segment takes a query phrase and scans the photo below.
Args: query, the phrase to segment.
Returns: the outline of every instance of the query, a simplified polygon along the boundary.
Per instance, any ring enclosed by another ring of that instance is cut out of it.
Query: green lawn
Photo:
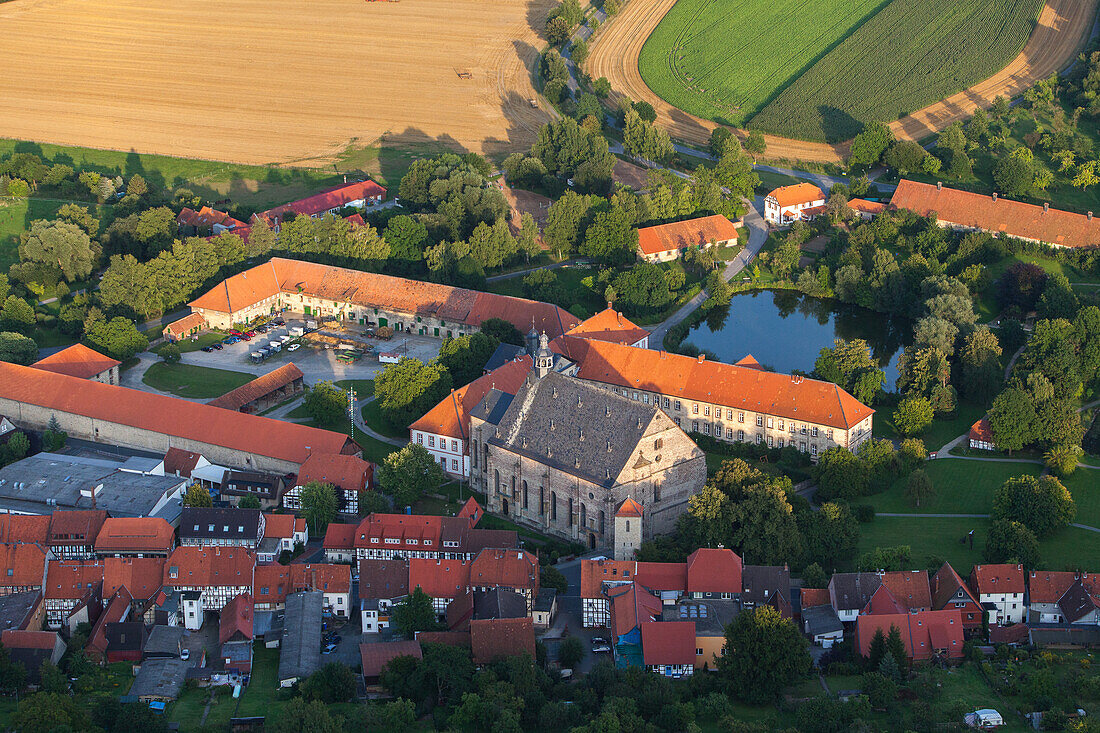
[[[1095,527],[1100,528],[1100,469],[1079,468],[1070,476],[1061,481],[1070,491],[1077,507],[1077,515],[1075,522]]]
[[[934,420],[932,424],[916,437],[922,440],[929,451],[936,451],[960,435],[967,433],[972,425],[987,412],[985,407],[966,402],[960,402],[954,414],[948,417],[941,417]],[[877,411],[873,420],[873,432],[876,437],[896,439],[901,438],[895,430],[893,423],[893,414],[900,397],[896,394],[889,394],[882,402],[875,405]]]
[[[388,437],[407,440],[409,435],[408,427],[402,428],[396,427],[386,420],[382,413],[379,400],[373,400],[362,407],[362,417],[366,424],[379,433]]]
[[[184,353],[202,349],[202,348],[221,341],[229,335],[227,333],[215,330],[200,333],[193,339],[187,337],[178,343],[181,352]],[[153,330],[162,330],[161,326]]]
[[[254,375],[245,373],[183,364],[170,364],[163,362],[156,362],[143,374],[143,383],[155,389],[181,397],[196,399],[214,399],[254,379]]]
[[[1008,478],[1023,475],[1039,475],[1042,467],[1036,464],[987,462],[961,459],[942,458],[928,461],[923,466],[936,490],[936,497],[916,508],[905,494],[906,478],[901,479],[886,492],[865,498],[865,502],[875,507],[877,512],[908,513],[990,514],[993,494]]]

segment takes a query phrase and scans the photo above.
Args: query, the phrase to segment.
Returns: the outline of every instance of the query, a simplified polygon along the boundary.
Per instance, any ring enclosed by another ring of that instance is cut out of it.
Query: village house
[[[322,593],[322,607],[324,611],[339,617],[349,617],[351,612],[351,567],[347,565],[296,563],[286,566],[278,564],[256,565],[252,595],[256,611],[284,609],[288,597],[296,593],[316,591]]]
[[[526,654],[533,661],[536,657],[536,650],[532,618],[523,618],[474,620],[470,624],[470,633],[471,657],[475,665],[485,665],[498,660]]]
[[[41,592],[45,586],[47,571],[47,550],[37,544],[18,542],[0,543],[0,596],[30,592]]]
[[[867,607],[875,593],[883,583],[881,577],[878,573],[868,572],[857,573],[836,573],[831,577],[828,587],[831,604],[839,619],[845,623],[855,622],[857,618]]]
[[[44,662],[49,662],[55,666],[59,664],[66,650],[66,644],[59,634],[53,631],[9,629],[4,629],[0,634],[0,644],[7,652],[11,662],[17,662],[22,665],[26,672],[26,682],[31,685],[41,684],[41,670]]]
[[[1062,598],[1077,581],[1078,573],[1070,571],[1031,571],[1028,575],[1028,623],[1053,624],[1067,623],[1059,603]]]
[[[259,509],[183,507],[179,530],[179,541],[181,546],[200,546],[204,547],[223,546],[239,546],[253,550],[257,549],[265,535],[266,516]]]
[[[355,543],[358,526],[354,524],[330,523],[327,527],[322,546],[326,561],[332,563],[350,563],[355,561],[356,553]]]
[[[803,633],[816,645],[827,650],[844,639],[844,626],[831,606],[829,589],[802,588],[800,598],[802,627]]]
[[[983,417],[970,427],[968,434],[968,444],[971,449],[984,450],[991,451],[995,450],[994,440],[991,427],[987,417]]]
[[[200,313],[189,313],[181,318],[166,325],[161,333],[167,342],[179,342],[186,338],[195,336],[208,327],[205,319]]]
[[[90,510],[86,511],[56,511],[50,515],[50,523],[46,543],[47,548],[57,559],[87,559],[95,556],[95,545],[99,534],[107,519],[107,512],[103,510]]]
[[[668,621],[654,622],[650,621],[639,624],[642,648],[643,662],[646,669],[657,674],[677,679],[692,675],[696,664],[696,623],[691,621]]]
[[[510,548],[518,546],[517,532],[510,530],[488,530],[475,527],[483,512],[472,497],[455,517],[373,513],[362,520],[355,531],[351,548],[335,547],[335,538],[330,548],[334,553],[353,548],[356,559],[392,559],[396,557],[431,559],[456,559],[471,560],[485,548]]]
[[[300,545],[304,548],[308,541],[308,526],[304,517],[287,514],[265,514],[264,536],[257,551],[257,562],[262,563],[268,563],[275,562],[283,551],[294,551],[296,545]]]
[[[180,235],[184,237],[193,236],[217,235],[227,231],[234,232],[241,229],[247,229],[248,225],[226,213],[204,205],[197,211],[187,207],[183,208],[176,219]]]
[[[408,587],[410,591],[419,588],[432,599],[433,609],[441,618],[445,616],[448,605],[457,597],[468,591],[470,584],[470,561],[457,560],[413,558],[408,560]]]
[[[528,615],[531,612],[535,598],[538,594],[540,581],[540,568],[538,558],[525,550],[511,549],[483,549],[473,560],[470,567],[469,585],[471,589],[486,592],[492,590],[502,590],[511,591],[523,597],[526,603]]]
[[[358,564],[358,573],[359,577],[358,592],[360,600],[361,626],[364,633],[378,633],[391,627],[391,608],[408,594],[409,570],[407,561],[401,558],[390,560],[361,560]]]
[[[1062,617],[1066,623],[1073,625],[1081,625],[1095,627],[1100,626],[1100,583],[1095,576],[1087,574],[1081,574],[1061,597],[1058,604]]]
[[[201,611],[218,611],[235,596],[251,591],[253,584],[253,573],[256,566],[255,555],[244,547],[214,547],[180,546],[173,551],[165,564],[163,586],[170,591],[191,591],[195,593],[194,600],[184,608],[186,627],[195,629],[200,628],[202,622]]]
[[[82,344],[78,343],[54,353],[33,363],[32,368],[112,385],[119,385],[119,369],[121,362],[97,352]]]
[[[175,530],[165,519],[157,517],[145,517],[143,518],[106,518],[95,539],[94,553],[100,557],[134,557],[138,558],[159,557],[166,558],[175,546]]]
[[[603,341],[645,349],[649,348],[649,331],[635,324],[620,312],[615,311],[610,303],[606,309],[597,313],[566,332],[565,336]],[[529,353],[534,354],[538,345],[538,333],[529,333],[527,337]]]
[[[86,562],[78,560],[49,560],[44,593],[46,613],[46,623],[49,628],[56,630],[62,628],[76,609],[80,606],[86,610],[100,602],[103,582],[104,566],[99,562]],[[83,620],[91,621],[96,614],[93,613]]]
[[[824,211],[825,195],[818,186],[811,183],[801,183],[778,188],[770,192],[765,199],[764,219],[774,226],[786,226],[796,221],[811,220]]]
[[[998,236],[1007,236],[1031,242],[1039,242],[1058,247],[1086,247],[1100,244],[1100,221],[1094,218],[1092,212],[1082,215],[1051,208],[1048,203],[1041,206],[1000,198],[997,193],[986,195],[944,187],[941,182],[934,185],[904,179],[899,182],[890,202],[891,208],[910,210],[921,216],[935,216],[939,226],[965,231],[983,231]]]
[[[159,473],[163,475],[173,475],[186,478],[191,478],[194,471],[213,465],[206,458],[199,453],[170,447],[166,452],[159,468]]]
[[[339,511],[343,514],[358,516],[360,495],[372,488],[375,465],[356,456],[328,454],[315,454],[310,456],[300,469],[293,486],[282,497],[283,506],[288,509],[297,510],[301,509],[300,494],[302,487],[313,481],[334,486],[340,504]]]
[[[153,624],[163,585],[165,558],[159,557],[109,557],[102,560],[103,566],[103,597],[111,598],[122,589],[126,590],[132,602],[132,617],[144,619],[146,623]]]
[[[848,201],[848,206],[855,216],[864,221],[872,219],[883,212],[888,208],[884,203],[857,198],[853,198]]]
[[[694,248],[704,249],[708,247],[736,244],[738,239],[737,227],[744,226],[742,222],[733,223],[723,215],[713,215],[653,226],[638,229],[639,258],[651,262],[663,262],[678,259],[688,250]]]
[[[386,189],[371,180],[364,180],[335,186],[315,195],[255,214],[252,221],[261,220],[276,233],[289,216],[306,216],[312,218],[318,218],[326,214],[336,214],[345,208],[360,208],[381,203],[386,195]]]
[[[931,587],[933,610],[940,610],[954,608],[960,611],[964,631],[968,636],[981,632],[985,612],[982,605],[967,584],[958,574],[950,564],[945,562],[932,578]]]
[[[989,625],[1009,625],[1023,622],[1026,617],[1027,607],[1025,600],[1025,577],[1022,565],[996,564],[974,565],[970,578],[970,587],[977,593],[980,604],[989,611]]]
[[[212,406],[252,414],[257,414],[302,394],[305,388],[303,373],[293,362],[289,362],[207,403]]]
[[[951,608],[939,611],[925,611],[914,613],[862,615],[856,620],[856,648],[862,656],[867,657],[874,637],[880,631],[887,637],[893,627],[898,629],[908,657],[915,662],[930,661],[937,658],[946,661],[957,661],[963,658],[964,635],[960,610]]]

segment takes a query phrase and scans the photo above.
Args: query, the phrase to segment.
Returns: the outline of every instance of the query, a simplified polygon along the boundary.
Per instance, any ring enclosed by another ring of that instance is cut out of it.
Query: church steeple
[[[538,349],[533,358],[533,368],[539,378],[544,377],[553,370],[554,355],[549,348],[547,335],[544,331],[538,338]]]
[[[534,326],[534,322],[532,318],[532,326],[525,338],[525,344],[528,355],[534,358],[539,345],[539,335]]]

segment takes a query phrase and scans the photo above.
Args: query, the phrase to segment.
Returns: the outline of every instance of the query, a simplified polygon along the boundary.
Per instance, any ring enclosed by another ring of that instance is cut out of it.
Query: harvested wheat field
[[[0,5],[0,34],[7,59],[20,59],[19,68],[0,75],[0,96],[6,109],[0,117],[0,137],[247,163],[325,163],[353,144],[441,141],[456,147],[493,154],[528,147],[551,112],[528,102],[535,97],[529,70],[541,45],[533,28],[541,28],[553,0],[403,0],[399,2],[255,0],[15,0]]]

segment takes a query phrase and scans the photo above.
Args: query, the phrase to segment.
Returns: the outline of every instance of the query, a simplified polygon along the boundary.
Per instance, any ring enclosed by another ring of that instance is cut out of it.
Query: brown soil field
[[[895,121],[891,126],[899,137],[919,139],[938,132],[956,119],[967,116],[979,105],[987,108],[996,96],[1014,97],[1036,82],[1069,65],[1089,36],[1099,0],[1047,0],[1037,26],[1021,53],[1003,70],[989,79],[951,97]],[[593,78],[606,77],[617,95],[625,95],[634,101],[648,101],[658,113],[658,122],[674,137],[694,145],[705,145],[717,123],[697,117],[670,105],[649,89],[639,73],[638,58],[645,41],[676,0],[631,0],[618,16],[602,27],[592,45],[586,67]],[[847,154],[848,143],[831,145],[765,135],[768,158],[830,163],[840,163]]]
[[[192,0],[181,4],[142,0],[16,0],[0,5],[0,31],[6,58],[21,60],[0,77],[0,99],[4,99],[0,136],[44,142],[248,163],[328,163],[350,146],[431,142],[492,154],[527,148],[553,112],[547,107],[532,108],[527,100],[535,97],[530,74],[542,43],[536,34],[554,0],[402,0],[398,2],[262,0]],[[470,70],[471,79],[459,78],[457,70]]]
[[[612,176],[614,181],[631,187],[639,191],[648,189],[647,169],[641,167],[625,161],[617,159],[612,172]]]

